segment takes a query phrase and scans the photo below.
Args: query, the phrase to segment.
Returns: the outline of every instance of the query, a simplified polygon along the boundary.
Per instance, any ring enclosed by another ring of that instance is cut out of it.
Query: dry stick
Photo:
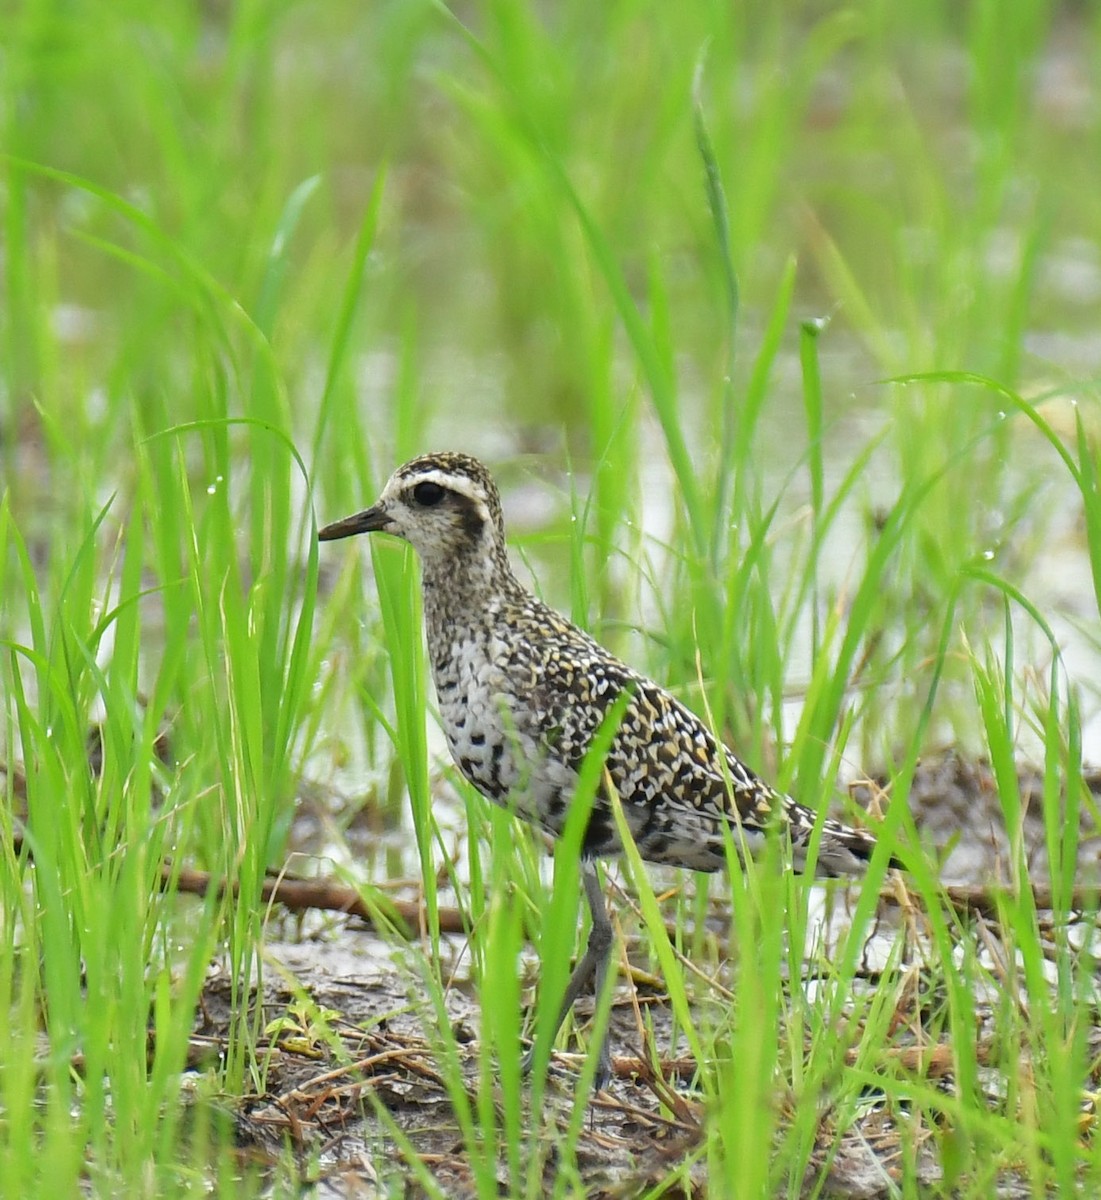
[[[1014,893],[1010,887],[975,885],[954,885],[943,888],[943,894],[953,908],[964,914],[971,912],[990,918],[998,918],[1000,902],[1013,899]],[[1101,889],[1095,885],[1073,887],[1070,893],[1068,907],[1070,911],[1092,914],[1097,912],[1101,898]],[[1030,885],[1036,910],[1051,910],[1054,906],[1053,892],[1050,885],[1035,883]]]
[[[951,1045],[937,1042],[923,1046],[885,1047],[878,1052],[878,1061],[883,1064],[895,1062],[902,1070],[923,1075],[928,1078],[941,1078],[955,1071],[956,1055]],[[989,1065],[996,1057],[991,1041],[981,1041],[974,1047],[979,1065]],[[860,1047],[853,1047],[845,1052],[845,1061],[850,1066],[855,1066],[861,1059]]]
[[[410,929],[415,930],[421,927],[425,911],[423,902],[388,898],[376,905],[368,905],[356,889],[330,881],[291,879],[284,876],[266,878],[261,888],[261,897],[264,901],[277,903],[291,911],[323,910],[353,915],[374,926],[380,912],[398,917]],[[186,868],[177,871],[167,862],[162,868],[162,882],[166,885],[174,885],[178,891],[203,896],[213,888],[223,889],[224,883],[207,872]],[[442,933],[461,934],[467,932],[462,913],[458,908],[441,907],[438,911],[439,927]],[[233,883],[233,892],[237,895],[238,885]]]
[[[366,904],[357,889],[329,881],[292,879],[285,876],[265,879],[260,895],[264,901],[277,903],[291,911],[322,910],[354,915],[370,925],[376,925],[379,912],[398,917],[412,930],[420,929],[426,918],[423,902],[387,898],[376,906]],[[1013,896],[1011,889],[995,886],[952,885],[940,893],[952,908],[962,913],[977,913],[992,919],[998,917],[999,902]],[[176,868],[168,861],[161,868],[162,885],[190,894],[205,895],[212,889],[224,889],[225,883],[208,872],[187,868]],[[1069,910],[1095,913],[1101,902],[1101,890],[1096,886],[1074,887],[1070,894]],[[438,911],[440,932],[452,934],[468,933],[461,909],[441,906]],[[1034,906],[1040,910],[1053,908],[1052,889],[1046,884],[1032,884]],[[13,855],[21,855],[23,848],[23,838],[17,830],[13,837]],[[892,890],[881,894],[883,901],[897,906],[898,900]],[[922,901],[918,893],[908,892],[911,901]],[[236,894],[239,888],[234,883],[232,891]]]
[[[278,903],[295,912],[315,908],[354,915],[373,925],[376,915],[355,889],[332,882],[290,879],[266,879],[262,891],[263,900]],[[951,907],[962,913],[973,913],[992,918],[997,918],[1000,900],[1012,897],[1010,890],[994,887],[953,885],[943,889],[942,894]],[[201,895],[221,884],[208,873],[184,868],[179,874],[176,884],[178,890]],[[419,928],[424,919],[424,907],[421,902],[388,899],[382,907],[391,910],[413,929]],[[1072,890],[1070,908],[1076,911],[1095,912],[1099,904],[1099,890],[1095,887],[1077,887]],[[442,906],[438,911],[440,932],[460,934],[467,932],[460,909]],[[1035,907],[1040,910],[1053,908],[1051,887],[1037,884],[1032,887]],[[161,875],[167,885],[173,878],[172,868],[166,864]],[[885,902],[898,905],[894,892],[884,892],[881,897]],[[920,901],[921,897],[911,891],[909,899]],[[675,925],[669,924],[668,930],[675,933]]]
[[[313,910],[331,911],[356,916],[372,927],[377,926],[380,915],[399,918],[408,928],[399,931],[412,938],[411,930],[420,929],[425,919],[424,903],[387,897],[370,906],[355,888],[325,880],[306,880],[281,876],[267,876],[262,884],[260,898],[266,903],[277,903],[294,912]],[[209,872],[187,867],[176,867],[169,859],[161,864],[161,887],[203,897],[211,891],[225,892],[225,881]],[[467,932],[462,913],[458,908],[439,908],[439,928],[442,933],[462,934]],[[25,848],[22,832],[15,830],[12,839],[12,857],[20,857]],[[239,886],[235,881],[231,887],[233,896],[239,895]]]

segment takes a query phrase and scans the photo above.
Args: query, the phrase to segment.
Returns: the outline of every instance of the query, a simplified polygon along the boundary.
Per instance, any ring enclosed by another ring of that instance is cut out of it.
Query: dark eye
[[[423,506],[429,507],[437,505],[443,498],[446,490],[438,483],[431,481],[422,481],[413,488],[413,496],[417,503]]]

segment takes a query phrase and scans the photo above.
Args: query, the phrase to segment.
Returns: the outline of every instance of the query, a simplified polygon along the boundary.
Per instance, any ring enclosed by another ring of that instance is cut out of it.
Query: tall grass
[[[478,1191],[541,1195],[544,1161],[525,1157],[535,1129],[561,1169],[560,1191],[580,1186],[584,1104],[556,1124],[547,1033],[568,969],[578,898],[568,847],[559,849],[552,885],[539,846],[435,763],[412,558],[397,546],[373,545],[369,562],[327,550],[321,586],[313,523],[368,504],[393,463],[446,443],[481,452],[500,471],[511,516],[521,480],[558,506],[548,520],[514,522],[513,539],[545,596],[698,706],[756,767],[824,811],[839,772],[885,763],[893,775],[881,852],[842,927],[819,932],[817,893],[762,863],[659,903],[651,876],[630,857],[624,869],[641,916],[620,915],[637,953],[667,979],[675,1029],[698,1058],[699,1139],[669,1180],[701,1161],[726,1194],[822,1193],[827,1164],[874,1089],[901,1141],[894,1187],[918,1195],[920,1147],[931,1138],[945,1171],[942,1194],[987,1195],[996,1171],[1021,1171],[1032,1189],[1090,1193],[1100,1175],[1094,1144],[1077,1139],[1078,1103],[1091,1075],[1092,961],[1069,928],[1078,849],[1083,730],[1096,697],[1081,690],[1101,588],[1095,391],[1077,381],[1087,366],[1032,356],[1025,335],[1094,336],[1089,308],[1058,284],[1055,264],[1095,227],[1096,165],[1079,151],[1085,108],[1041,89],[1040,55],[1068,20],[1089,45],[1090,20],[1041,3],[910,10],[872,1],[824,16],[789,5],[325,5],[261,1],[214,10],[77,3],[17,6],[0,16],[4,304],[0,305],[0,620],[4,786],[0,839],[0,1194],[186,1194],[242,1175],[213,1109],[182,1112],[181,1077],[208,964],[228,966],[236,1023],[212,1090],[263,1091],[262,876],[286,865],[301,782],[354,744],[415,850],[378,861],[418,880],[427,919],[407,958]],[[905,800],[919,755],[945,736],[990,757],[1005,827],[1021,825],[1014,763],[1024,747],[1038,754],[1055,911],[1050,926],[1033,906],[1020,854],[998,916],[1011,954],[993,964],[981,931],[946,909]],[[896,946],[881,988],[861,991],[862,958],[890,848],[907,858],[921,937]],[[476,1053],[451,1031],[438,910],[441,887],[460,894],[485,1018]],[[1082,521],[1081,641],[1036,572],[1047,537],[1068,512]],[[534,1009],[535,1073],[520,1082],[518,953],[528,939],[545,959]],[[953,1049],[953,1091],[898,1065],[898,1047],[941,1039]],[[196,863],[237,886],[200,903],[176,897],[171,872]],[[702,919],[721,892],[736,962],[728,975]],[[471,829],[456,867],[439,797],[452,793]],[[1050,404],[1069,395],[1077,404],[1065,428]],[[906,991],[920,968],[927,1006]],[[684,968],[685,950],[721,991]]]

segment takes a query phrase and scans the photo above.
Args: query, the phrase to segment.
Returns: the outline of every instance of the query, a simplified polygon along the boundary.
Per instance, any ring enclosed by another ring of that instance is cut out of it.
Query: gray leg
[[[586,950],[570,977],[559,1014],[551,1036],[553,1041],[566,1017],[590,979],[595,979],[595,994],[598,998],[603,995],[610,962],[610,953],[614,938],[614,931],[608,916],[596,866],[590,861],[583,861],[581,868],[582,879],[592,918],[592,924]],[[601,1044],[594,1084],[596,1090],[602,1090],[612,1077],[612,1067],[606,1031]],[[522,1068],[526,1073],[531,1068],[534,1058],[534,1046],[524,1057]]]

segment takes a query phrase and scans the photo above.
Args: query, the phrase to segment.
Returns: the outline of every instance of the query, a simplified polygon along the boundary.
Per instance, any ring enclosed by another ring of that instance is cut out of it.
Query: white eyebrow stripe
[[[450,490],[463,495],[471,499],[478,499],[481,490],[467,477],[438,468],[420,472],[403,478],[404,487],[413,486],[422,482],[433,482]]]
[[[465,498],[473,503],[482,519],[488,521],[491,516],[484,490],[478,483],[465,475],[453,473],[441,468],[424,469],[394,480],[401,492],[406,492],[423,482],[432,482]]]

